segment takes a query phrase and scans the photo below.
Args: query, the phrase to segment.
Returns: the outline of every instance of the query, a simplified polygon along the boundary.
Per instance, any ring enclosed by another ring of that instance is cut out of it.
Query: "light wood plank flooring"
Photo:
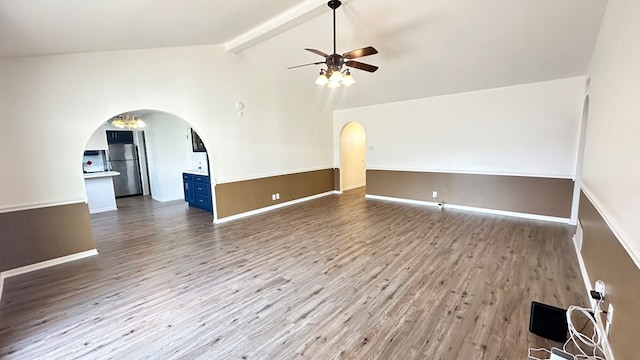
[[[210,214],[188,208],[183,202],[159,203],[140,197],[119,200],[120,211],[92,215],[98,256],[7,279],[0,309],[0,359],[476,359],[525,359],[527,347],[551,345],[528,332],[530,302],[534,300],[565,307],[571,304],[583,305],[586,299],[567,225],[547,223],[364,199],[364,191],[358,189],[221,225],[212,225]]]

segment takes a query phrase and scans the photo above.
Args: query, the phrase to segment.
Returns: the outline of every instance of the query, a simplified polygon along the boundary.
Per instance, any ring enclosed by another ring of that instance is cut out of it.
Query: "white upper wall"
[[[340,131],[346,122],[357,121],[364,126],[367,138],[367,169],[375,169],[520,175],[570,178],[574,176],[577,155],[578,135],[585,81],[584,76],[565,79],[393,103],[338,111],[334,112],[334,164],[339,165],[339,147]]]
[[[146,119],[145,136],[150,179],[151,194],[154,200],[163,201],[179,200],[184,198],[182,172],[189,169],[190,165],[191,142],[188,136],[191,127],[182,120],[170,114],[156,112]]]
[[[640,3],[636,0],[609,0],[590,67],[591,79],[589,116],[587,130],[583,176],[583,188],[609,223],[638,266],[640,266],[640,222],[637,217],[640,198],[640,113],[638,84],[640,84],[640,25],[638,21],[640,12]]]
[[[107,150],[108,146],[105,127],[100,126],[91,136],[85,147],[88,150]]]
[[[277,73],[263,71],[259,63],[246,62],[242,57],[225,53],[220,46],[197,46],[192,47],[155,49],[24,58],[0,59],[0,116],[3,120],[3,133],[22,136],[4,136],[0,144],[0,165],[5,173],[19,175],[5,178],[0,189],[0,211],[84,200],[84,183],[79,167],[86,144],[96,129],[113,116],[130,110],[153,109],[174,114],[191,124],[203,138],[212,161],[212,171],[217,183],[263,176],[330,167],[332,162],[331,113],[326,93],[316,93],[313,84],[285,85]],[[235,105],[239,100],[245,103],[244,117],[237,117]],[[47,184],[43,187],[42,174],[47,174]]]

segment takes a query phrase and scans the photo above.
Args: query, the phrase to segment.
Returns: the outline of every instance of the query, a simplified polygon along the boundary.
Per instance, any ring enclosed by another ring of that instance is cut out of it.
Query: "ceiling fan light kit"
[[[330,88],[336,88],[342,85],[348,86],[356,82],[351,74],[349,69],[343,69],[344,66],[374,73],[379,67],[352,60],[353,59],[376,54],[379,52],[371,46],[355,50],[339,55],[336,50],[336,19],[335,10],[342,5],[341,1],[333,0],[326,3],[333,10],[333,54],[329,55],[321,51],[314,49],[304,49],[324,57],[326,61],[316,62],[287,68],[290,69],[312,65],[326,64],[327,69],[321,69],[315,83],[321,86],[326,86]]]
[[[317,85],[324,86],[329,84],[329,78],[328,78],[325,70],[323,69],[322,68],[315,82]]]

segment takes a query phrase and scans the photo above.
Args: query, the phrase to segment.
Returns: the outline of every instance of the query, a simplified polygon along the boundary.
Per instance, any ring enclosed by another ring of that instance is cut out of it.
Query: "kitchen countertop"
[[[84,178],[86,179],[97,178],[106,177],[119,176],[121,172],[113,171],[105,171],[103,172],[84,173]]]
[[[183,170],[184,173],[187,173],[196,175],[200,175],[209,176],[207,170],[202,170],[196,169],[194,170]]]

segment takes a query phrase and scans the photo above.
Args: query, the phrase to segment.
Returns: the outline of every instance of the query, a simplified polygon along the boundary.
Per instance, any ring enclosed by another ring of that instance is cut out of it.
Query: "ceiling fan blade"
[[[368,47],[367,47],[351,51],[344,54],[342,56],[346,59],[351,59],[377,54],[378,52],[374,47],[370,46]]]
[[[372,65],[371,65],[356,61],[353,61],[349,60],[351,61],[346,61],[344,64],[348,67],[350,67],[374,73],[379,67]]]
[[[292,69],[306,66],[315,65],[323,64],[326,62],[314,62],[316,63],[311,63],[300,65],[289,67],[286,69]]]
[[[325,53],[316,49],[312,49],[306,48],[304,49],[306,50],[321,56],[326,57],[329,55]]]

